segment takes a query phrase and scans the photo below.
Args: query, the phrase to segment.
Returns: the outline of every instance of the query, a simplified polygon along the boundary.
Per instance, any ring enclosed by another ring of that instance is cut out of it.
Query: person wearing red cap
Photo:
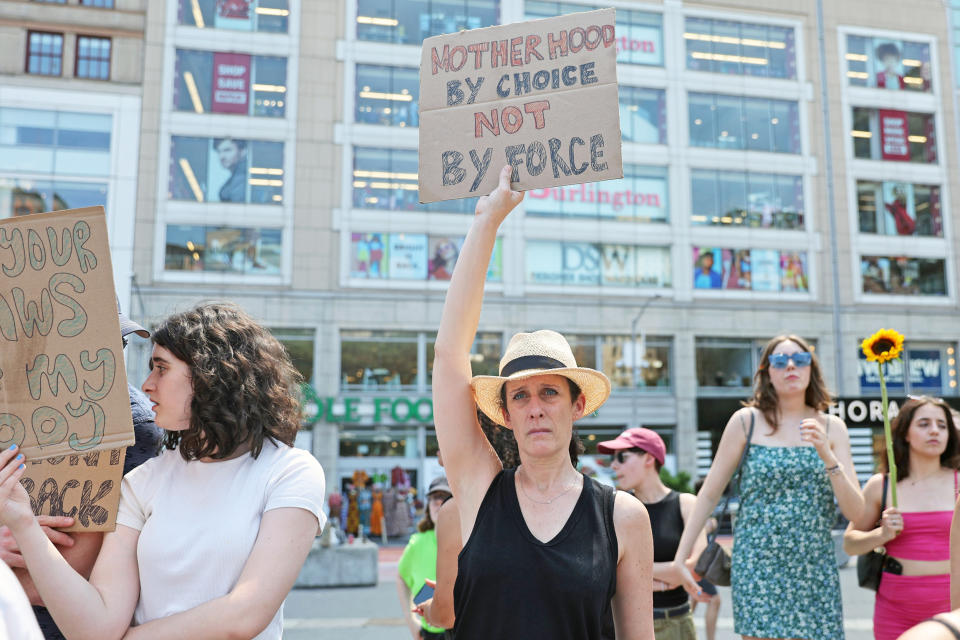
[[[621,490],[630,491],[644,503],[650,517],[654,550],[653,579],[653,604],[654,632],[657,640],[696,640],[696,633],[689,598],[683,586],[682,576],[676,571],[673,562],[685,523],[697,500],[692,494],[676,492],[663,484],[659,474],[665,460],[666,448],[662,439],[655,431],[645,428],[631,428],[620,434],[616,439],[599,443],[598,452],[612,455],[611,465],[617,485]],[[702,531],[697,540],[694,557],[707,545]]]

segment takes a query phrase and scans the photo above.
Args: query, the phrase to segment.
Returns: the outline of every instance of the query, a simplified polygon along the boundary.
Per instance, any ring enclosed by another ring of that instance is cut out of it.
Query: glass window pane
[[[639,340],[634,344],[628,336],[601,336],[601,348],[603,371],[610,379],[614,388],[629,389],[634,387],[632,369],[636,368],[636,388],[643,391],[667,391],[671,388],[670,365],[670,339],[649,338],[643,343]]]
[[[799,119],[797,103],[777,100],[772,100],[770,110],[770,121],[773,134],[773,146],[772,151],[783,153],[800,153],[801,149],[799,129]]]
[[[312,385],[314,366],[314,329],[293,329],[271,328],[271,332],[283,345],[294,366],[300,374],[304,382]]]
[[[859,228],[861,233],[884,233],[884,218],[877,209],[882,198],[881,183],[868,181],[857,181]]]
[[[257,275],[279,275],[281,271],[281,230],[276,229],[200,226],[184,225],[167,225],[165,265],[166,270],[182,270]]]
[[[357,65],[357,75],[356,118],[358,122],[388,126],[418,126],[419,90],[418,70],[413,68],[366,65]]]
[[[417,352],[418,348],[417,335],[413,332],[404,338],[371,340],[353,340],[345,336],[341,336],[341,386],[345,389],[378,390],[394,390],[415,387],[417,377]]]
[[[870,293],[905,295],[946,295],[946,284],[945,263],[944,259],[930,259],[903,257],[873,256],[861,256],[861,270],[863,293]]]
[[[250,202],[265,204],[279,204],[283,202],[284,168],[283,157],[284,145],[280,142],[250,141],[252,156],[249,179],[250,189]]]
[[[698,386],[702,389],[733,389],[740,390],[751,386],[754,367],[750,344],[746,341],[742,344],[730,341],[716,342],[698,339],[696,349],[696,365]]]
[[[170,190],[169,198],[175,200],[188,200],[198,202],[206,202],[209,147],[209,139],[188,137],[174,136],[171,142]]]
[[[712,19],[688,17],[685,22],[685,31],[684,36],[686,43],[687,69],[699,71],[712,71]]]
[[[894,91],[906,90],[928,92],[932,89],[932,73],[929,48],[929,44],[884,38],[871,38],[859,36],[848,36],[847,71],[848,82],[855,86],[865,86]]]
[[[425,37],[494,25],[499,21],[499,0],[472,0],[468,3],[461,0],[433,0],[429,2],[422,0],[357,0],[357,38],[361,40],[419,45]]]
[[[253,116],[283,117],[285,113],[286,91],[287,59],[282,57],[254,56],[254,77],[252,86],[253,96]]]
[[[691,173],[691,183],[692,221],[696,224],[719,224],[720,213],[718,188],[719,184],[716,171],[694,169]]]
[[[685,21],[685,35],[687,68],[691,70],[708,71],[727,74],[735,74],[792,79],[796,77],[794,30],[790,28],[703,18],[688,17]]]
[[[715,96],[709,94],[689,93],[690,145],[700,147],[717,147],[716,115]]]
[[[651,144],[666,144],[665,92],[661,90],[648,89],[619,85],[620,122],[623,141]]]
[[[771,124],[770,101],[764,99],[744,98],[746,137],[746,148],[751,150],[768,151],[774,150],[771,138]]]
[[[744,143],[743,120],[743,99],[739,97],[719,95],[716,99],[717,147],[728,149],[743,149],[747,147]]]
[[[719,194],[720,222],[725,225],[741,225],[746,217],[746,202],[747,204],[745,174],[736,172],[718,172]]]
[[[213,73],[213,52],[187,50],[177,49],[176,54],[174,101],[174,109],[199,113],[211,112],[212,108],[211,104]]]

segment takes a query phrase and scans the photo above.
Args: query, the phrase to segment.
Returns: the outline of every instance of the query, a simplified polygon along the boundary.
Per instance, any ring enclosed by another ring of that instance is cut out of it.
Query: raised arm
[[[446,474],[456,497],[465,540],[472,530],[477,510],[491,481],[501,467],[499,460],[477,423],[475,402],[469,382],[472,376],[469,355],[479,322],[487,270],[494,246],[498,228],[507,215],[523,198],[523,194],[510,189],[510,165],[500,171],[498,187],[489,195],[479,198],[474,219],[460,253],[447,294],[435,345],[433,380],[434,417],[439,445],[444,459]]]
[[[236,584],[229,593],[188,610],[135,627],[131,627],[124,638],[128,640],[139,640],[189,637],[193,640],[207,640],[237,638],[252,638],[260,633],[268,626],[292,588],[311,547],[318,528],[318,517],[304,508],[284,507],[269,510],[263,514],[257,539]],[[99,562],[94,570],[93,581],[98,580]]]
[[[676,570],[683,580],[683,585],[690,595],[698,599],[701,589],[684,563],[693,556],[694,546],[706,523],[735,472],[746,445],[747,427],[749,423],[751,408],[742,408],[733,414],[725,427],[710,469],[697,498],[691,513],[685,520],[683,532],[674,561]]]

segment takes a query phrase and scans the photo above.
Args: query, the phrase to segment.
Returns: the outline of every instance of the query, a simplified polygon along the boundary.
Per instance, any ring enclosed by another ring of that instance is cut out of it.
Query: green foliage
[[[681,470],[675,475],[671,474],[664,466],[660,471],[660,479],[666,486],[680,493],[693,493],[690,474]]]

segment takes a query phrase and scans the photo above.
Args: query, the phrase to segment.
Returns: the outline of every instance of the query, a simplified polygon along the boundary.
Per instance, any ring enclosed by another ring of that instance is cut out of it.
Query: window
[[[616,15],[617,53],[617,63],[663,66],[663,19],[661,14],[627,9],[618,7]],[[554,1],[527,0],[525,7],[526,19],[552,17],[572,13],[594,10],[602,7]]]
[[[350,277],[356,279],[379,280],[408,280],[415,281],[438,280],[450,280],[465,237],[401,233],[351,233]],[[487,278],[489,282],[502,282],[502,243],[499,238],[495,244],[488,271]]]
[[[692,220],[694,224],[701,224],[758,228],[803,229],[804,219],[803,181],[801,176],[692,169],[691,177]]]
[[[283,117],[285,112],[287,58],[177,49],[176,56],[174,107],[178,110],[199,113],[228,113],[268,117]]]
[[[353,206],[357,208],[399,211],[431,211],[474,214],[477,198],[460,199],[426,204],[418,204],[418,154],[416,150],[408,150],[362,147],[354,147],[353,193]]]
[[[502,334],[491,332],[478,332],[471,347],[470,355],[472,375],[499,375],[499,365],[502,352]],[[435,355],[434,348],[435,334],[429,334],[426,344],[427,382],[428,386],[432,384],[433,367]]]
[[[620,84],[619,90],[620,125],[623,141],[650,144],[666,144],[666,110],[665,91],[628,86]]]
[[[905,90],[928,92],[932,90],[932,77],[929,44],[889,39],[847,35],[847,76],[849,85],[898,91]]]
[[[281,271],[282,249],[282,229],[218,226],[166,225],[165,270],[172,271],[208,272],[228,274],[280,276]]]
[[[689,93],[690,145],[697,147],[762,151],[797,154],[801,152],[797,103],[789,101],[711,94]]]
[[[173,136],[171,147],[171,179],[169,197],[174,200],[185,200],[199,202],[213,202],[283,204],[283,143],[226,138],[198,138]]]
[[[382,427],[380,428],[352,428],[348,430],[341,430],[339,436],[339,457],[385,457],[419,459],[417,430]],[[416,470],[407,470],[412,486],[417,487]]]
[[[232,30],[283,33],[288,31],[289,10],[287,0],[179,0],[178,23],[199,28],[216,28]]]
[[[804,293],[809,291],[807,257],[805,251],[784,251],[765,249],[739,249],[694,247],[693,252],[694,269],[693,284],[694,289],[735,289],[759,292],[795,292]]]
[[[624,178],[601,182],[530,190],[525,200],[525,211],[530,215],[612,219],[642,222],[665,222],[669,219],[667,169],[663,167],[648,167],[624,164]]]
[[[600,336],[600,347],[602,370],[611,381],[612,387],[620,389],[629,389],[635,386],[631,372],[636,366],[636,387],[638,391],[651,392],[669,391],[671,387],[671,352],[672,340],[668,337],[648,337],[633,344],[630,336]]]
[[[104,114],[10,108],[0,108],[0,171],[10,171],[46,174],[68,174],[78,176],[108,176],[111,170],[110,156],[112,129],[112,116]]]
[[[87,207],[107,204],[107,183],[87,182],[60,180],[37,180],[26,178],[0,176],[0,218],[4,218],[51,211]]]
[[[80,4],[83,6],[87,6],[101,8],[114,9],[114,0],[80,0]]]
[[[697,382],[701,392],[706,391],[717,393],[729,392],[741,394],[750,390],[760,352],[756,341],[750,340],[713,338],[696,338],[696,360]]]
[[[671,286],[669,249],[661,247],[644,247],[631,245],[531,240],[526,243],[526,283],[531,284],[644,288],[662,288]]]
[[[916,113],[886,109],[881,110],[853,107],[853,130],[851,134],[853,140],[855,157],[866,159],[923,163],[937,163],[937,151],[934,118],[932,114]]]
[[[111,38],[104,38],[78,35],[76,45],[75,76],[81,78],[106,80],[110,79]]]
[[[796,79],[795,41],[794,28],[702,18],[687,17],[685,24],[685,32],[687,69],[730,74],[789,79]]]
[[[360,123],[404,127],[418,127],[419,91],[419,69],[412,68],[369,65],[358,64],[356,71],[356,121]]]
[[[26,70],[27,74],[58,76],[62,75],[63,34],[33,31],[29,31]]]
[[[357,39],[362,40],[403,44],[421,45],[423,39],[431,36],[495,25],[499,20],[499,0],[357,0]]]
[[[314,343],[315,331],[311,329],[281,328],[271,328],[271,332],[283,345],[294,366],[303,378],[303,382],[310,384],[314,377]]]
[[[893,257],[883,256],[865,256],[861,258],[862,292],[870,294],[920,295],[945,296],[947,292],[946,283],[945,260],[934,258]]]
[[[351,331],[343,330],[341,334],[340,352],[341,356],[341,386],[343,390],[392,390],[425,388],[425,384],[419,381],[420,351],[425,357],[426,334],[414,332],[386,331]]]
[[[875,233],[883,235],[928,236],[943,237],[943,232],[939,186],[886,181],[881,182],[857,180],[859,228],[862,233]]]
[[[956,350],[953,343],[924,343],[906,342],[901,359],[890,361],[884,365],[884,375],[888,392],[894,397],[906,395],[958,395]],[[859,360],[859,372],[861,393],[881,395],[878,369],[875,363],[867,361],[861,350],[857,349]]]

